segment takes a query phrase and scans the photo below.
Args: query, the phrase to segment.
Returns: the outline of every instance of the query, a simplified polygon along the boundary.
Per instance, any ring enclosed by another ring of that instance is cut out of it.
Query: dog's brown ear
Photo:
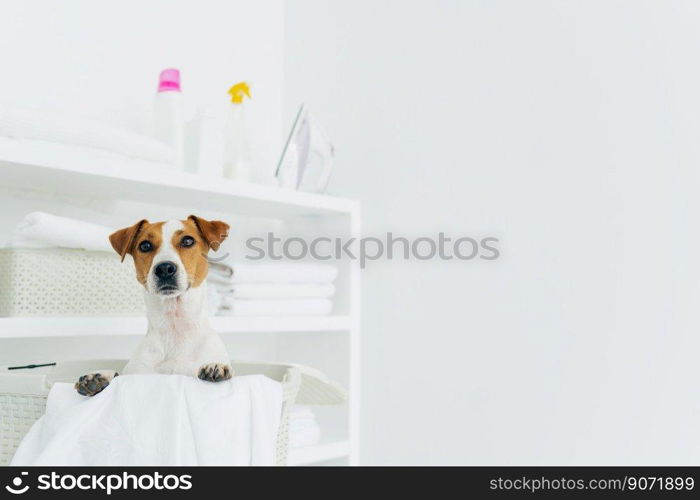
[[[228,236],[228,231],[230,226],[225,222],[216,220],[211,221],[192,215],[187,218],[194,222],[199,232],[212,250],[217,251],[220,245]]]
[[[130,252],[134,244],[134,242],[144,224],[148,223],[148,221],[144,219],[132,226],[118,230],[109,236],[110,243],[114,249],[120,256],[122,263],[126,254]]]

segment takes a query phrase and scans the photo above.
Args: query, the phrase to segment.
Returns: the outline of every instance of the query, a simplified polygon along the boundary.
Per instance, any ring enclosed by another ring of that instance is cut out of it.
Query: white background
[[[330,192],[362,199],[365,235],[435,236],[441,230],[453,236],[498,236],[502,257],[497,262],[373,262],[363,273],[362,460],[372,464],[696,464],[700,459],[698,376],[700,276],[700,241],[697,226],[700,150],[700,5],[694,2],[518,1],[295,0],[291,2],[187,1],[53,2],[3,2],[0,18],[0,43],[3,49],[0,101],[88,113],[143,131],[159,69],[179,65],[190,112],[193,102],[216,105],[231,83],[246,77],[252,84],[250,131],[258,158],[277,158],[281,127],[304,99],[335,141],[339,157]],[[71,205],[60,212],[114,225],[139,209]],[[28,210],[50,210],[58,201],[27,196],[0,214],[6,228]],[[105,346],[34,339],[28,348],[81,355]]]
[[[369,464],[696,464],[700,459],[698,360],[700,341],[700,242],[697,225],[700,152],[700,6],[697,2],[531,1],[350,1],[296,0],[286,5],[287,106],[305,99],[335,138],[339,159],[331,190],[362,199],[364,229],[366,234],[435,235],[440,229],[454,235],[486,234],[501,237],[502,258],[495,262],[376,262],[364,272],[362,459]]]

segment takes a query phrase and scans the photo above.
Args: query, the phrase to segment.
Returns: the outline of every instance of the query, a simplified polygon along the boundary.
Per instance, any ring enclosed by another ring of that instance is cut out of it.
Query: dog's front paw
[[[96,395],[108,386],[113,377],[108,375],[104,375],[100,373],[91,373],[93,374],[82,375],[75,384],[75,388],[79,394],[90,397]],[[114,376],[118,375],[115,372]]]
[[[229,365],[218,363],[209,363],[199,368],[198,375],[199,379],[212,382],[218,382],[230,379],[233,375],[233,371]]]

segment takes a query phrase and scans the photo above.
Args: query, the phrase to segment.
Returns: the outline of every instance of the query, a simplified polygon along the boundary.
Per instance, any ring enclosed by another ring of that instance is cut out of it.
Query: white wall
[[[700,240],[697,227],[700,149],[700,73],[698,61],[700,5],[694,2],[518,1],[295,0],[286,6],[286,69],[288,113],[305,98],[337,142],[338,162],[330,191],[362,199],[365,234],[431,235],[442,229],[454,235],[491,234],[501,237],[502,258],[495,262],[376,262],[364,272],[362,456],[365,463],[560,464],[696,464],[700,459],[700,403],[697,393],[700,316]]]
[[[0,48],[2,75],[0,82],[0,102],[11,102],[17,105],[92,115],[142,132],[149,128],[150,112],[160,70],[175,66],[182,71],[182,83],[188,117],[192,116],[198,107],[209,107],[222,112],[228,101],[227,91],[232,84],[242,80],[250,82],[252,97],[247,115],[249,134],[256,160],[272,169],[281,149],[280,124],[283,93],[284,8],[282,0],[245,1],[241,0],[210,0],[205,2],[189,0],[124,0],[95,3],[88,0],[61,2],[48,0],[29,0],[20,2],[4,2],[0,11]]]

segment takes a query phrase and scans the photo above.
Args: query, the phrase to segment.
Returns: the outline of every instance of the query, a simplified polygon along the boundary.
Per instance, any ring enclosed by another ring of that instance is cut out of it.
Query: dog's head
[[[149,293],[167,296],[178,296],[193,287],[198,287],[206,277],[208,272],[207,254],[210,249],[216,251],[228,235],[229,225],[221,221],[210,221],[191,215],[185,221],[173,220],[165,222],[150,223],[146,220],[142,220],[132,226],[117,231],[109,236],[110,243],[123,260],[127,253],[132,255],[136,270],[136,277]]]

